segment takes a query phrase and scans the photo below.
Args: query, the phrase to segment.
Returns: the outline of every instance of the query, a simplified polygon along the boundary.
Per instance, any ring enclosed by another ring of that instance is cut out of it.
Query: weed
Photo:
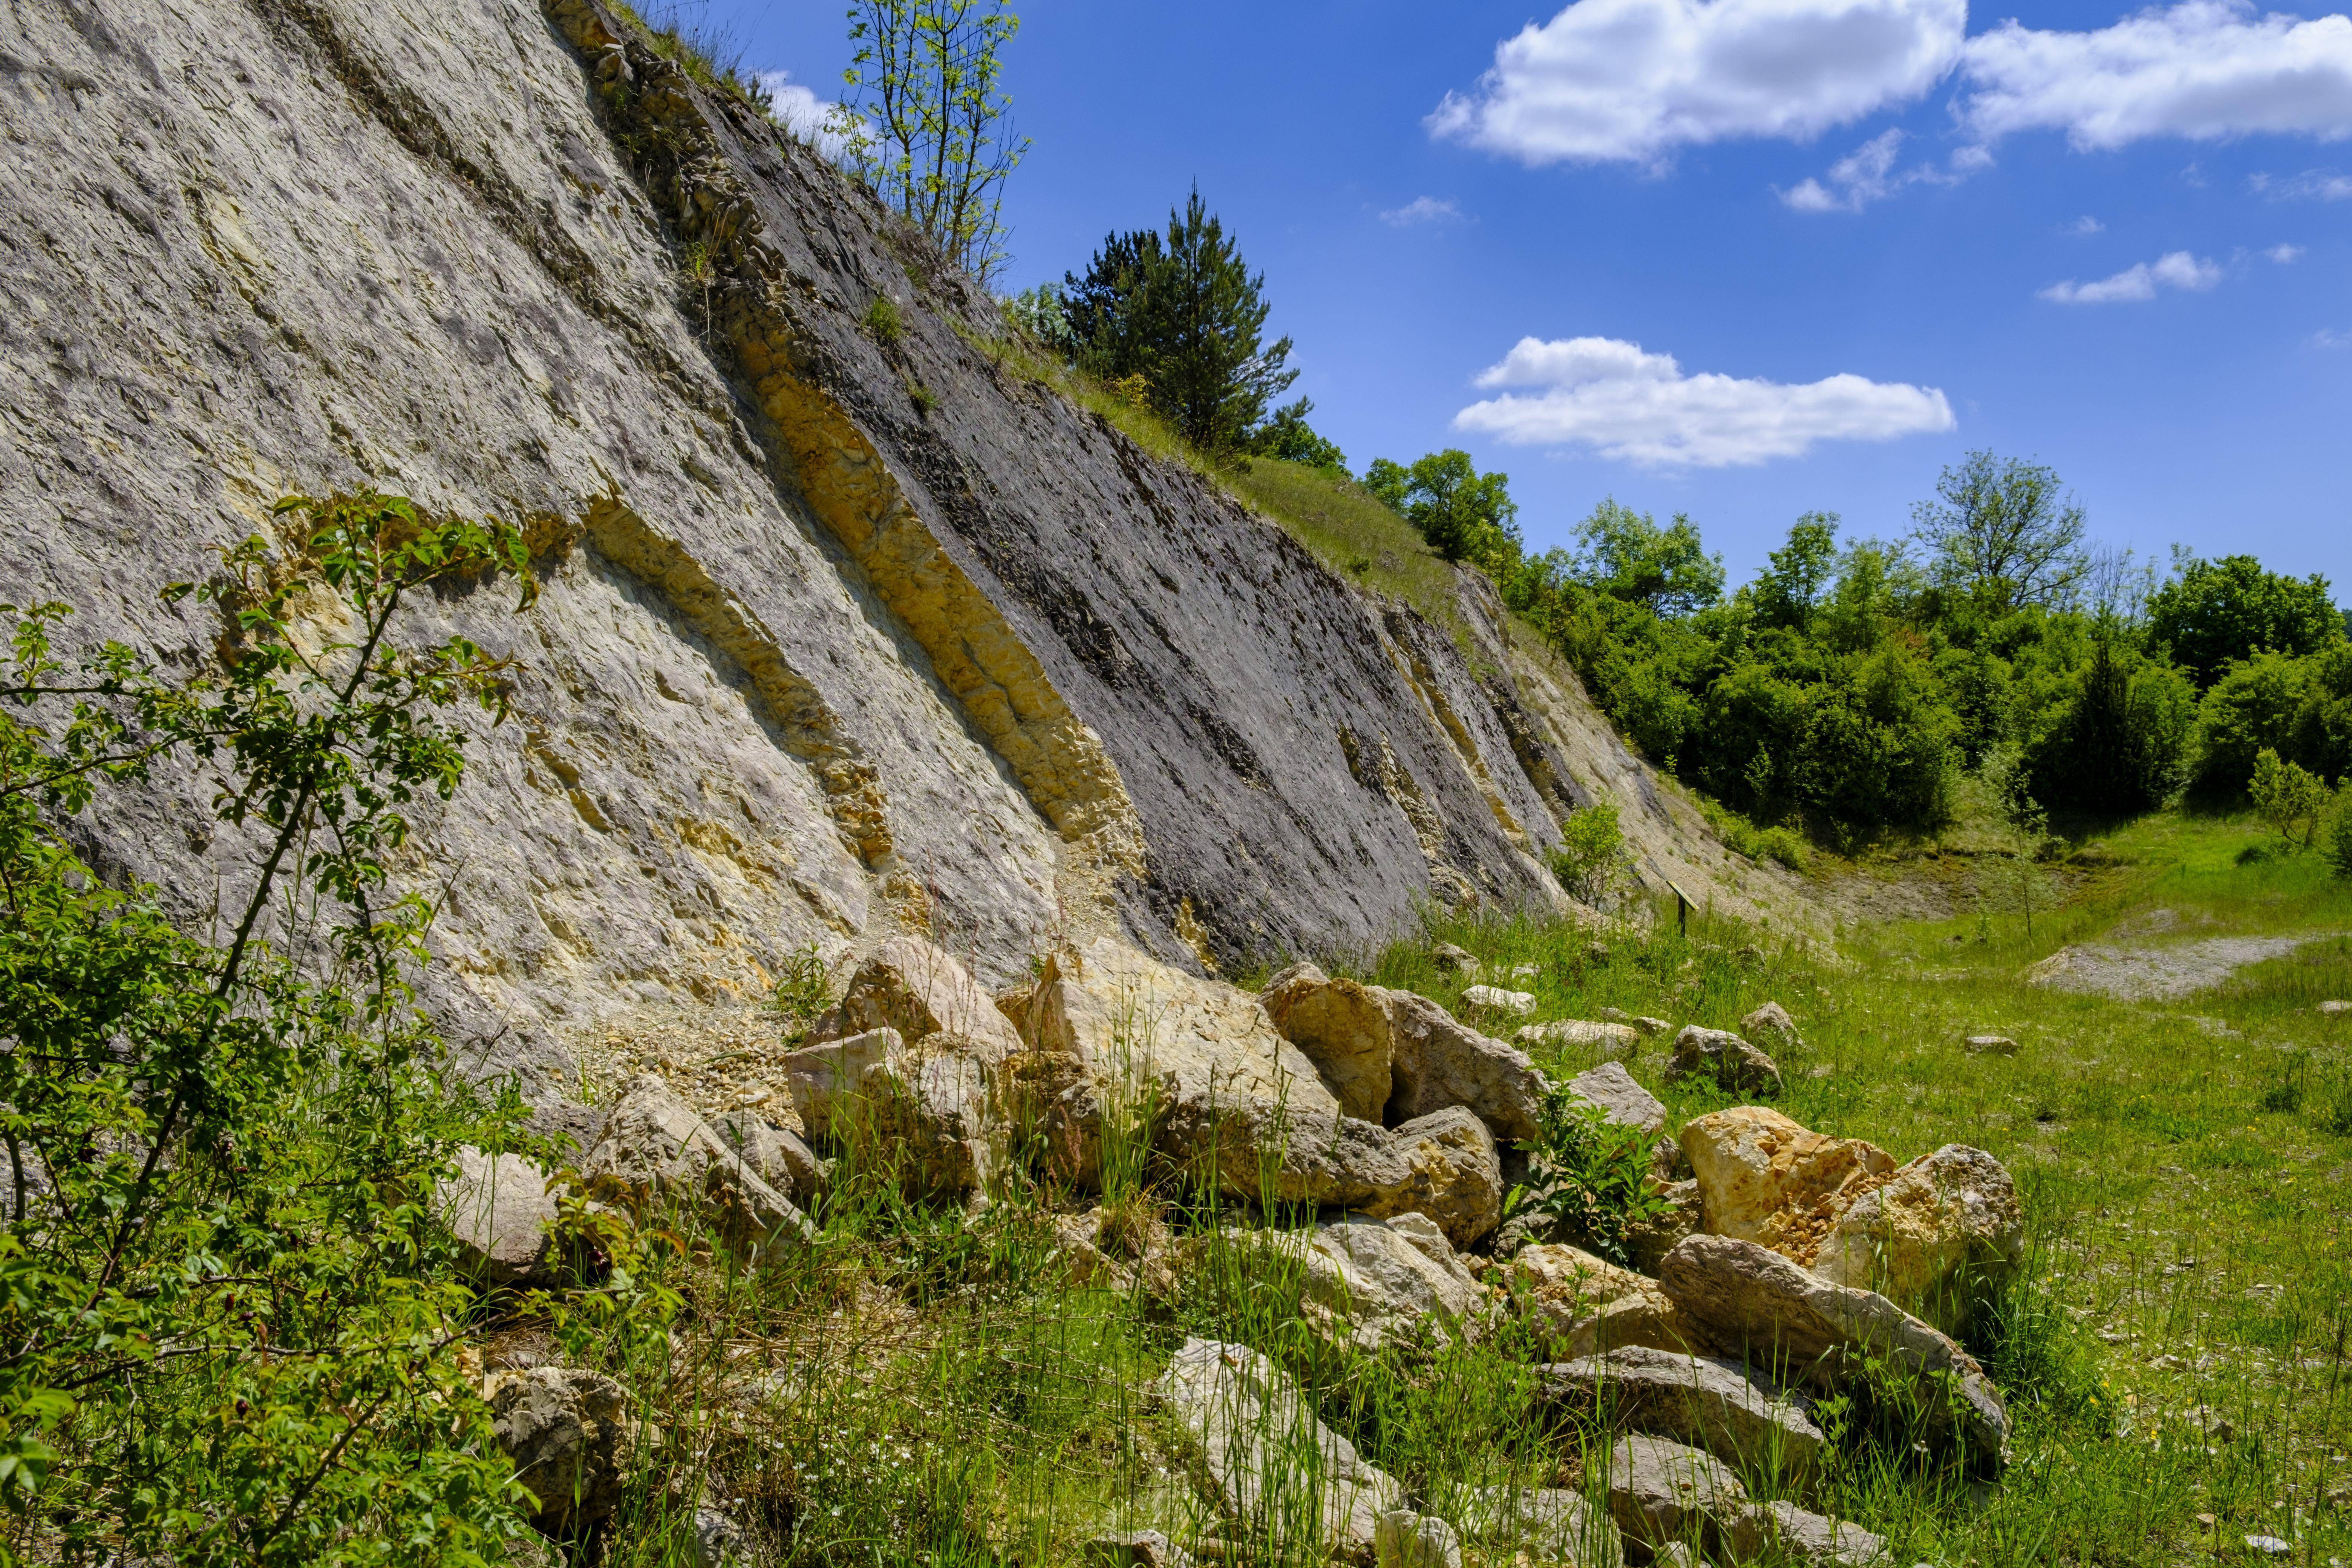
[[[927,416],[940,406],[940,398],[924,384],[910,383],[908,388],[910,402],[919,413]]]
[[[862,318],[863,325],[877,342],[887,347],[896,345],[901,339],[904,329],[901,314],[896,302],[887,294],[878,294],[870,304]]]

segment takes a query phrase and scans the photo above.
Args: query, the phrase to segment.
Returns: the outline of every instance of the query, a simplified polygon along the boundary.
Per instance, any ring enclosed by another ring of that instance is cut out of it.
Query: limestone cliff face
[[[0,22],[0,595],[77,604],[76,636],[128,639],[194,668],[218,629],[154,589],[205,571],[210,548],[262,531],[277,495],[374,484],[436,507],[530,521],[547,591],[521,618],[503,595],[447,595],[418,609],[413,636],[464,632],[519,663],[515,721],[476,735],[458,799],[425,815],[407,874],[443,898],[434,1002],[543,1099],[565,1092],[569,1042],[628,1009],[679,1009],[761,994],[780,956],[812,941],[835,951],[915,927],[1005,976],[1051,933],[1114,929],[1169,958],[1213,963],[1375,938],[1408,921],[1417,900],[1559,901],[1539,858],[1563,814],[1601,789],[1625,795],[1656,874],[1713,878],[1722,858],[1557,675],[1465,586],[1483,654],[1340,582],[1280,530],[991,357],[994,309],[810,153],[738,105],[708,95],[585,0],[20,0]],[[193,773],[111,803],[80,830],[102,867],[160,883],[197,924],[244,876],[244,845],[210,826]],[[886,295],[904,325],[887,342],[861,323]]]

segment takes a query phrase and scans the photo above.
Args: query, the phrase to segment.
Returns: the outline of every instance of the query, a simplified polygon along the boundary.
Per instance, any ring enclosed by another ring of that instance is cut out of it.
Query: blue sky
[[[1322,429],[1361,465],[1455,445],[1509,474],[1531,545],[1557,544],[1603,495],[1660,515],[1687,511],[1741,579],[1809,509],[1842,512],[1848,535],[1899,535],[1943,466],[1979,446],[2046,461],[2074,489],[2100,541],[2161,557],[2176,541],[2205,554],[2251,550],[2277,570],[2323,573],[2352,602],[2352,19],[2320,9],[2267,13],[2200,0],[2133,15],[2111,4],[2052,3],[2016,17],[1964,12],[1964,0],[1580,0],[1565,9],[1371,1],[1163,5],[1032,0],[1006,55],[1007,84],[1032,151],[1006,189],[1013,289],[1080,268],[1108,230],[1160,223],[1194,180],[1259,269]],[[744,47],[744,64],[835,97],[849,49],[838,5],[711,0],[707,18]]]

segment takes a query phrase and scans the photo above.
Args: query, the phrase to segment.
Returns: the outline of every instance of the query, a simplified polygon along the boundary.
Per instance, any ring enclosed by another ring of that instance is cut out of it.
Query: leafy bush
[[[2174,575],[2157,591],[2149,604],[2148,637],[2170,648],[2172,658],[2189,672],[2201,689],[2210,687],[2231,664],[2246,660],[2265,650],[2293,657],[2309,655],[2343,639],[2342,624],[2325,577],[2315,574],[2303,580],[2265,571],[2252,556],[2236,555],[2208,562],[2192,556],[2179,558]]]
[[[1423,456],[1408,467],[1380,458],[1369,465],[1363,482],[1369,491],[1412,523],[1430,546],[1444,559],[1491,566],[1518,553],[1517,508],[1507,493],[1507,476],[1499,472],[1478,474],[1468,454],[1456,448]]]
[[[2336,876],[2352,877],[2352,782],[2338,788],[2328,828],[2327,853],[2330,863]]]
[[[178,1563],[477,1563],[518,1532],[520,1491],[457,1355],[469,1298],[431,1198],[460,1144],[525,1149],[517,1099],[467,1089],[412,997],[404,973],[423,958],[427,906],[387,894],[385,863],[406,841],[405,808],[423,792],[447,799],[462,773],[461,735],[430,710],[468,701],[503,716],[504,668],[461,637],[430,648],[403,648],[389,635],[404,597],[429,585],[446,593],[528,567],[516,531],[426,516],[397,499],[364,494],[281,502],[282,548],[247,540],[208,583],[165,590],[216,609],[227,626],[217,670],[176,682],[126,647],[108,644],[74,673],[50,649],[59,605],[18,611],[0,690],[26,717],[0,716],[0,1007],[13,1041],[0,1056],[0,1141],[8,1151],[8,1226],[0,1235],[0,1486],[43,1551],[75,1560],[168,1552]],[[148,889],[109,889],[75,857],[53,820],[173,754],[212,764],[215,816],[255,836],[257,873],[231,910],[226,943],[197,942],[173,930]],[[310,903],[340,910],[308,975],[275,923]],[[320,644],[323,618],[294,608],[338,599],[352,629]]]
[[[1598,802],[1571,813],[1561,827],[1561,844],[1551,855],[1551,869],[1570,896],[1587,904],[1599,906],[1610,897],[1624,875],[1626,857],[1617,805],[1612,802]]]
[[[1802,872],[1808,857],[1802,837],[1786,827],[1760,828],[1740,814],[1716,802],[1701,799],[1702,815],[1727,847],[1756,861],[1774,860],[1791,870]]]
[[[1507,1209],[1511,1213],[1542,1213],[1581,1239],[1597,1255],[1622,1265],[1631,1266],[1629,1233],[1666,1212],[1664,1198],[1651,1190],[1649,1139],[1641,1128],[1611,1122],[1597,1107],[1557,1085],[1546,1097],[1538,1139],[1519,1145],[1531,1158],[1531,1185],[1513,1189]]]
[[[2144,659],[2105,636],[2096,640],[2091,659],[2076,678],[2074,692],[2054,722],[2033,742],[2026,764],[2034,795],[2050,807],[2110,815],[2130,814],[2158,807],[2180,784],[2195,724],[2195,693],[2186,678],[2168,664]]]
[[[2330,799],[2326,784],[2318,778],[2295,763],[2282,761],[2275,751],[2265,748],[2257,756],[2248,791],[2259,816],[2292,844],[2300,837],[2302,847],[2308,849],[2315,838]]]

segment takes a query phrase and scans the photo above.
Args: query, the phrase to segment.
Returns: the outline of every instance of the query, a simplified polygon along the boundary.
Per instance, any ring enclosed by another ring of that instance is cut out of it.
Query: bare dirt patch
[[[2325,933],[2266,937],[2222,937],[2158,948],[2084,944],[2063,948],[2025,970],[2028,984],[2058,990],[2101,994],[2126,1000],[2176,1000],[2222,982],[2240,968],[2284,955],[2309,942],[2329,939]]]

